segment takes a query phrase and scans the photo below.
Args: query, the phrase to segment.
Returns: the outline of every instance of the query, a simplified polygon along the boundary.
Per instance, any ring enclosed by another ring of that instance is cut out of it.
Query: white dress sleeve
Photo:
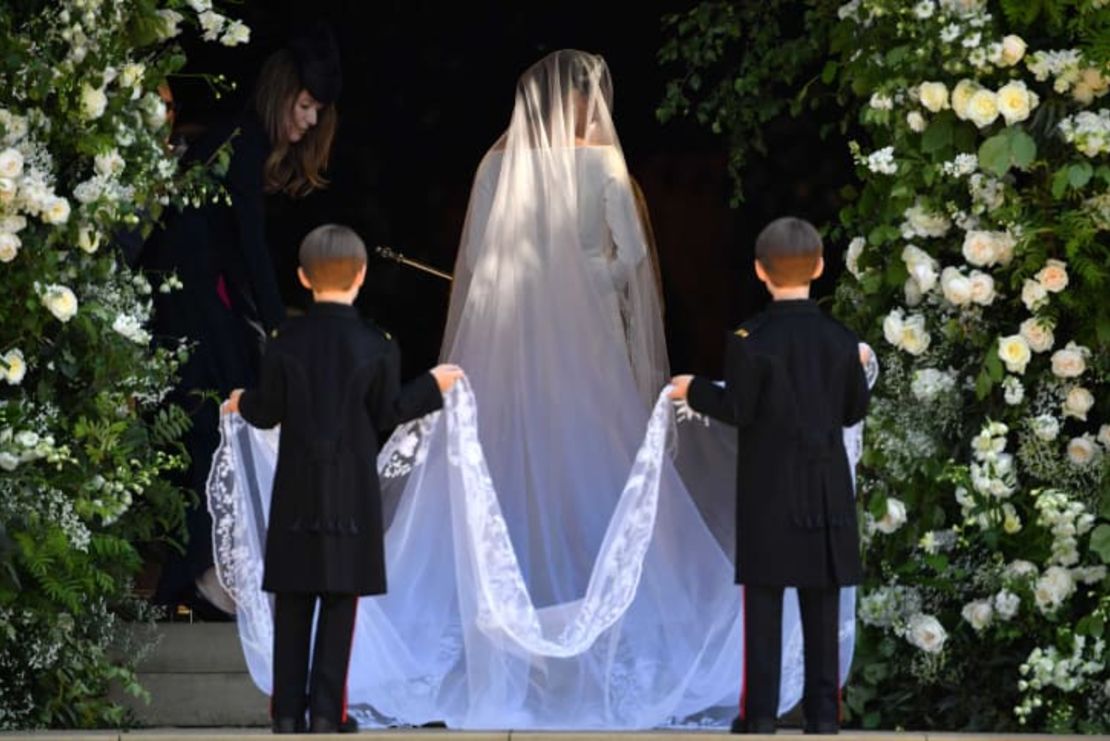
[[[647,252],[644,236],[627,171],[615,150],[604,157],[602,196],[603,195],[605,220],[612,236],[616,254],[609,264],[614,285],[621,290],[627,283],[633,271],[645,257]]]

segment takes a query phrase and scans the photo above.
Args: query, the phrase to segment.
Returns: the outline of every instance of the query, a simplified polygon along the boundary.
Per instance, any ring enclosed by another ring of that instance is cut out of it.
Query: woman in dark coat
[[[176,274],[185,286],[181,291],[156,295],[154,316],[156,336],[171,344],[184,337],[192,346],[173,399],[190,413],[193,424],[184,441],[192,462],[184,484],[199,496],[188,512],[189,539],[185,556],[171,555],[164,567],[155,601],[168,604],[195,603],[196,592],[226,612],[234,612],[234,605],[216,582],[211,551],[211,521],[204,502],[205,483],[212,455],[218,443],[218,403],[201,395],[212,391],[220,396],[253,383],[262,344],[286,316],[265,235],[265,196],[276,192],[299,198],[327,185],[324,176],[337,124],[336,100],[342,83],[337,46],[329,29],[322,25],[268,57],[261,70],[249,108],[237,118],[213,128],[191,147],[185,159],[204,162],[229,140],[233,151],[224,183],[228,197],[174,214],[143,250],[142,265],[149,273]]]

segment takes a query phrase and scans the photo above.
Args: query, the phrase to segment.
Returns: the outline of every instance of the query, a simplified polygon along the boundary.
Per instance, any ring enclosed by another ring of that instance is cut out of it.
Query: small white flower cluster
[[[955,530],[950,529],[948,530],[938,530],[928,531],[919,539],[918,547],[926,553],[930,555],[935,555],[953,550],[957,544],[958,536]]]
[[[1104,96],[1110,89],[1110,79],[1097,67],[1085,66],[1078,49],[1068,50],[1044,50],[1035,52],[1026,58],[1026,65],[1037,81],[1042,82],[1047,81],[1050,77],[1054,78],[1053,87],[1056,92],[1062,94],[1070,92],[1074,100],[1083,105],[1088,105],[1096,99]]]
[[[972,487],[978,494],[987,499],[1001,500],[1009,498],[1017,490],[1017,476],[1012,454],[1006,452],[1008,427],[1000,422],[987,422],[980,433],[973,439],[971,445],[974,459],[970,467],[970,472]],[[1020,524],[1015,511],[1006,511],[1003,526],[1009,532],[1020,531]],[[982,526],[990,523],[978,523]],[[1012,518],[1017,521],[1009,522]]]
[[[904,631],[906,622],[911,615],[919,613],[922,607],[922,601],[919,593],[914,588],[898,585],[881,587],[862,596],[859,601],[859,618],[865,625],[898,631]]]
[[[1064,492],[1057,490],[1048,490],[1040,493],[1036,500],[1035,505],[1038,512],[1038,524],[1049,530],[1053,537],[1052,552],[1048,563],[1066,567],[1073,566],[1079,562],[1078,538],[1086,534],[1094,527],[1095,517],[1089,513],[1083,503],[1069,498]]]
[[[935,400],[939,397],[950,393],[956,388],[957,374],[955,370],[944,371],[933,368],[924,368],[914,371],[911,386],[911,392],[916,400],[927,403]]]
[[[1003,205],[1005,198],[1005,185],[1001,180],[979,173],[973,173],[968,180],[968,187],[973,203],[973,207],[980,213],[984,210],[991,212],[996,210]]]
[[[7,472],[14,472],[20,465],[39,460],[55,462],[69,454],[66,449],[56,447],[54,437],[48,434],[42,434],[28,428],[17,432],[10,427],[5,427],[0,432],[0,469]]]
[[[964,153],[956,156],[953,160],[942,163],[942,171],[947,175],[951,177],[958,178],[970,175],[975,172],[978,166],[978,159],[977,155]]]
[[[233,46],[248,43],[250,38],[250,29],[239,20],[231,20],[213,10],[211,0],[188,0],[188,3],[197,14],[202,31],[202,38],[207,41],[214,41],[219,40],[224,46]]]
[[[865,162],[866,167],[873,173],[891,175],[896,174],[898,170],[897,163],[894,158],[894,150],[893,146],[887,146],[873,152],[866,157]]]
[[[1099,110],[1097,114],[1091,111],[1082,111],[1060,121],[1059,128],[1067,142],[1074,145],[1077,150],[1088,157],[1096,157],[1110,152],[1110,109],[1103,108]]]
[[[1073,637],[1072,655],[1063,654],[1056,646],[1034,648],[1019,669],[1021,677],[1018,686],[1022,694],[1029,693],[1013,711],[1021,724],[1025,724],[1036,710],[1042,707],[1044,701],[1038,693],[1049,688],[1055,688],[1066,693],[1073,693],[1080,689],[1088,682],[1098,677],[1105,668],[1104,656],[1105,644],[1102,638],[1095,639],[1089,646],[1085,636],[1078,635]]]

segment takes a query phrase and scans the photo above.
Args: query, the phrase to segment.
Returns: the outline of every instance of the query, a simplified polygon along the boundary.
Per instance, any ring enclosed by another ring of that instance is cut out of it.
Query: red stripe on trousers
[[[340,720],[341,723],[346,723],[348,718],[348,689],[347,691],[351,659],[353,651],[353,641],[355,633],[355,628],[357,624],[358,598],[357,595],[354,605],[354,618],[352,622],[351,637],[349,644],[348,666],[345,673],[343,689],[343,699]]]
[[[741,685],[739,701],[739,716],[742,721],[746,719],[747,682],[748,666],[748,652],[746,644],[746,609],[747,605],[746,586],[741,585],[742,602],[741,623],[741,641],[743,653]]]

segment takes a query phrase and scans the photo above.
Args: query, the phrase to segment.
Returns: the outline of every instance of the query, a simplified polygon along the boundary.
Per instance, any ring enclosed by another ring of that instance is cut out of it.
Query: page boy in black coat
[[[288,320],[269,344],[263,359],[260,385],[255,389],[234,391],[225,407],[258,428],[282,426],[267,535],[263,589],[275,593],[273,689],[272,711],[274,732],[304,731],[305,710],[310,711],[312,732],[335,732],[347,723],[345,686],[358,596],[386,592],[381,501],[376,465],[380,431],[440,408],[443,395],[463,373],[455,366],[441,365],[402,387],[398,347],[387,334],[360,318],[352,304],[365,278],[367,255],[362,241],[349,228],[328,224],[312,231],[300,245],[298,274],[302,284],[313,292],[314,304],[305,316]],[[312,616],[320,603],[311,671],[309,675]]]
[[[841,431],[864,417],[870,399],[858,341],[851,331],[823,313],[809,297],[810,282],[823,272],[822,242],[814,226],[797,218],[781,218],[768,225],[757,238],[755,272],[775,299],[763,312],[741,326],[727,342],[724,388],[700,377],[676,376],[672,398],[686,399],[693,409],[738,427],[736,581],[744,587],[744,665],[740,712],[732,732],[774,733],[779,701],[783,588],[797,587],[803,628],[805,659],[804,713],[807,733],[837,733],[839,722],[838,657],[838,615],[840,586],[860,583],[861,573],[855,499]]]

